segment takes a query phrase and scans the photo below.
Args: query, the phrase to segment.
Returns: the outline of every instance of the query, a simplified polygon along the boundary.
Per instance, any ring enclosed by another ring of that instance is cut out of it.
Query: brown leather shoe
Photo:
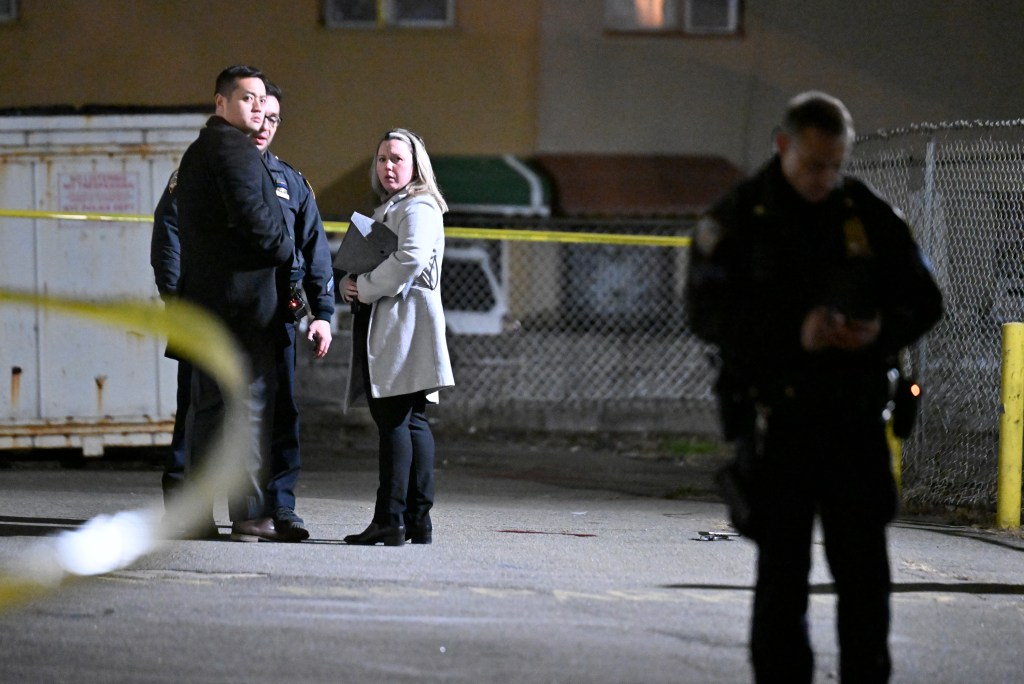
[[[275,542],[282,541],[280,534],[276,531],[273,519],[269,517],[264,517],[260,518],[233,522],[230,537],[232,541],[248,542],[269,541]]]

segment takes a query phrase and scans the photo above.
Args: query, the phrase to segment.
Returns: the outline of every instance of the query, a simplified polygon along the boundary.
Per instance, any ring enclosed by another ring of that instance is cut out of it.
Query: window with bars
[[[0,23],[8,22],[12,22],[16,20],[18,15],[18,11],[17,0],[0,0]]]
[[[741,34],[741,0],[605,0],[604,24],[607,31],[619,33],[657,34],[673,34],[691,36],[733,36]]]
[[[396,27],[419,28],[447,28],[455,25],[455,0],[323,0],[323,19],[325,26],[333,28],[373,28]]]

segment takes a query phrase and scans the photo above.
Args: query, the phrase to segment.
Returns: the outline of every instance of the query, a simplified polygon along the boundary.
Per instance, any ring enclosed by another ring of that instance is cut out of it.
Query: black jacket
[[[270,173],[250,137],[215,115],[185,153],[179,166],[176,191],[181,258],[180,297],[202,305],[220,317],[244,343],[248,337],[268,334],[276,324],[283,322],[294,244],[288,236],[284,215]]]
[[[313,192],[301,173],[269,152],[264,157],[275,184],[275,191],[285,211],[285,217],[289,236],[297,243],[290,278],[292,283],[301,282],[308,297],[313,317],[320,320],[330,321],[335,309],[334,281],[330,250]],[[155,209],[150,260],[158,290],[162,298],[177,294],[180,275],[181,252],[176,201],[177,173],[175,169]]]
[[[176,168],[171,175],[154,211],[153,231],[151,237],[151,249],[150,262],[154,272],[155,282],[161,298],[165,299],[178,293],[178,285],[180,278],[181,251],[178,227],[177,207],[174,193],[176,189],[178,172]]]
[[[832,410],[849,405],[850,400],[885,386],[885,373],[900,349],[916,341],[938,321],[942,313],[942,296],[902,216],[863,183],[847,176],[825,201],[811,205],[801,198],[785,180],[777,156],[754,176],[736,187],[703,218],[695,231],[686,290],[687,313],[691,327],[703,339],[717,346],[728,386],[752,391],[764,400],[797,396],[803,406]],[[882,325],[879,339],[865,350],[805,352],[800,345],[800,328],[806,315],[817,306],[833,307],[855,317],[881,316]]]

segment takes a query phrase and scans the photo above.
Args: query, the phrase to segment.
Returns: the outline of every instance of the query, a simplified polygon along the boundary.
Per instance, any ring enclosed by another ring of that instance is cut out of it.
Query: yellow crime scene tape
[[[667,236],[633,235],[602,233],[497,228],[445,227],[445,237],[460,239],[499,240],[529,242],[623,245],[661,247],[690,247],[691,236]],[[0,217],[34,219],[96,221],[101,222],[128,222],[151,223],[153,219],[151,215],[9,210],[0,209]],[[349,226],[348,222],[325,221],[324,226],[327,233],[345,234]]]
[[[222,389],[225,406],[224,424],[212,449],[212,455],[191,486],[162,514],[162,506],[149,510],[125,511],[111,516],[103,515],[93,518],[78,528],[39,541],[0,571],[0,611],[46,594],[77,578],[104,574],[127,567],[183,531],[199,529],[201,511],[208,508],[215,497],[233,493],[245,480],[245,462],[248,452],[248,416],[246,400],[249,381],[241,350],[227,329],[213,316],[196,306],[180,301],[113,300],[97,301],[40,295],[0,289],[0,305],[27,306],[82,318],[118,328],[164,337],[175,352],[215,379]]]
[[[77,529],[43,539],[15,560],[10,568],[0,569],[0,611],[48,593],[77,578],[108,573],[128,567],[143,556],[153,552],[174,535],[200,527],[199,511],[206,510],[216,496],[228,495],[244,482],[248,435],[246,402],[248,375],[241,352],[228,330],[215,318],[199,308],[180,301],[118,300],[96,301],[0,289],[0,304],[34,307],[165,338],[176,353],[213,377],[224,390],[225,419],[211,458],[192,485],[162,514],[160,509],[121,512],[111,516],[96,516]],[[450,238],[531,242],[623,245],[669,247],[689,247],[690,236],[654,236],[492,228],[445,227],[446,236]],[[152,223],[152,215],[0,209],[0,218],[133,223]],[[324,222],[327,233],[345,234],[349,222]]]

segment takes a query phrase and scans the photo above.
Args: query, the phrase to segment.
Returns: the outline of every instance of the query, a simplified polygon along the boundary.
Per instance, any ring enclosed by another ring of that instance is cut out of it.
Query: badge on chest
[[[283,200],[290,200],[290,195],[287,181],[283,174],[277,174],[273,174],[276,195]]]

